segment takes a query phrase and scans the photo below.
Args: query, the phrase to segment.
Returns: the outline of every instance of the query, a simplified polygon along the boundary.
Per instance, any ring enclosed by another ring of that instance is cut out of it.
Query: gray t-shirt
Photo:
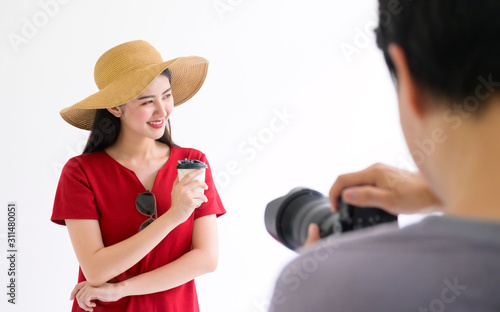
[[[418,223],[399,230],[396,225],[384,225],[320,241],[314,248],[305,252],[285,267],[277,281],[270,308],[271,312],[355,311],[372,312],[415,311],[419,312],[432,311],[500,311],[500,223],[475,221],[445,216],[431,216]]]

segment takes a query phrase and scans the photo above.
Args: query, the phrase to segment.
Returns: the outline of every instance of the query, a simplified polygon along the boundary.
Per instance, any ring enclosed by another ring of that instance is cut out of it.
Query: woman
[[[80,102],[61,111],[61,116],[69,123],[79,128],[92,130],[83,154],[69,160],[62,171],[55,199],[52,221],[67,227],[80,266],[78,283],[72,293],[74,311],[199,311],[195,286],[193,278],[216,269],[218,256],[216,217],[226,213],[213,183],[210,168],[206,169],[205,183],[193,179],[203,171],[194,171],[178,182],[176,166],[178,160],[193,159],[208,163],[204,154],[196,150],[176,146],[171,140],[169,119],[174,107],[190,99],[202,86],[209,64],[201,57],[186,57],[164,62],[159,54],[149,43],[142,41],[131,41],[113,48],[100,57],[95,68],[95,78],[99,91]],[[204,188],[204,193],[194,190],[198,187]]]

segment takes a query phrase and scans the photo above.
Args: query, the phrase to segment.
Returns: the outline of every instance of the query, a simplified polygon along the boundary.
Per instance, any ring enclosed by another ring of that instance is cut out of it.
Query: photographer
[[[434,0],[379,0],[380,24],[376,30],[378,43],[396,83],[401,123],[407,144],[420,172],[411,173],[378,164],[359,172],[340,176],[332,187],[329,197],[335,210],[338,197],[342,194],[345,201],[358,206],[377,206],[393,213],[412,213],[439,209],[445,216],[429,216],[421,222],[401,229],[386,225],[316,242],[319,236],[317,226],[310,226],[308,242],[311,248],[285,267],[277,281],[270,308],[271,312],[323,311],[500,311],[500,193],[497,188],[500,183],[500,91],[500,1],[458,0],[454,1]]]

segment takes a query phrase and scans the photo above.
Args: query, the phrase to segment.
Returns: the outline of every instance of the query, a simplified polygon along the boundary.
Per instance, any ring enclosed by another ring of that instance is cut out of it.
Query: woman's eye
[[[170,93],[166,94],[165,94],[163,98],[166,99],[172,96],[172,94]]]
[[[145,102],[141,105],[145,105],[153,103],[153,101],[148,101],[146,102]]]

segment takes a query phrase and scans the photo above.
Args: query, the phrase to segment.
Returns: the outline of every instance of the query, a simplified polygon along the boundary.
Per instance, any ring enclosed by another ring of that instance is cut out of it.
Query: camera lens
[[[357,207],[347,204],[341,200],[339,203],[339,211],[335,213],[332,212],[330,202],[325,196],[318,192],[307,188],[295,188],[286,195],[272,201],[267,205],[265,213],[265,223],[267,231],[277,240],[290,249],[295,250],[304,245],[307,238],[309,224],[314,223],[318,225],[320,229],[320,235],[322,238],[330,235],[358,229],[375,225],[381,223],[396,221],[397,217],[377,208],[363,208]]]
[[[294,250],[303,245],[307,238],[307,231],[310,223],[320,224],[333,215],[329,203],[321,193],[310,189],[302,188],[295,188],[286,195],[270,202],[267,206],[265,214],[265,222],[268,232],[277,240],[282,243],[287,247]]]

